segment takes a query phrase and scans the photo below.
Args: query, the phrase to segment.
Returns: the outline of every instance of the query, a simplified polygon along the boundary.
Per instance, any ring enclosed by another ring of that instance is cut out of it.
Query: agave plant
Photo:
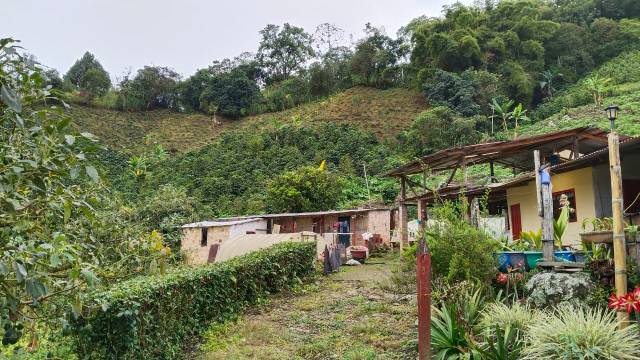
[[[563,306],[550,313],[528,326],[525,338],[527,345],[524,349],[522,359],[552,360],[561,359],[604,359],[633,360],[640,359],[640,337],[638,333],[638,328],[634,325],[620,329],[616,320],[615,313],[606,309]]]
[[[521,331],[514,329],[507,325],[503,331],[499,325],[495,325],[493,331],[485,333],[485,341],[479,352],[483,360],[517,360],[521,358],[521,354],[524,347],[524,343]]]
[[[458,307],[455,305],[443,305],[442,308],[433,308],[433,316],[431,324],[431,344],[434,351],[433,359],[440,360],[474,359],[481,359],[480,353],[473,341],[472,336],[467,329],[458,318]]]

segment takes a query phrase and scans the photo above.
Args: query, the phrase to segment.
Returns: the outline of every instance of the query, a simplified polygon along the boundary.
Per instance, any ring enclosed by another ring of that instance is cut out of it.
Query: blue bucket
[[[509,267],[513,270],[517,268],[520,269],[526,269],[526,258],[524,252],[499,252],[495,254],[498,264],[499,270],[502,272],[507,272]]]
[[[576,262],[576,258],[575,253],[574,251],[555,251],[554,254],[555,258],[556,258],[561,261],[568,262]]]

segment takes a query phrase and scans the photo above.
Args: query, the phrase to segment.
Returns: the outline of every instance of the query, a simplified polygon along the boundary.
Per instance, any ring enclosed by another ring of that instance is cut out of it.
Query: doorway
[[[338,229],[338,233],[340,233],[338,236],[339,243],[344,245],[346,247],[345,248],[350,246],[351,241],[350,228],[350,222],[351,218],[347,216],[345,217],[339,217],[338,220],[339,224]]]
[[[522,231],[521,213],[520,204],[515,204],[510,206],[511,220],[511,224],[512,236],[513,240],[520,239],[520,235]]]

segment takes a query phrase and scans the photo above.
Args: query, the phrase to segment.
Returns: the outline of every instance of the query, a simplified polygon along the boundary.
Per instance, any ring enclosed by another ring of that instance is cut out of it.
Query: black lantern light
[[[620,108],[616,105],[609,105],[605,110],[607,114],[607,116],[610,121],[611,131],[615,131],[615,121],[617,118],[618,112]]]

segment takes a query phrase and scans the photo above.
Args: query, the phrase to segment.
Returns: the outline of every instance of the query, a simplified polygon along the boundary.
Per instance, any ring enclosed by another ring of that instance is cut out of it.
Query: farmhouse
[[[242,251],[234,250],[236,255],[251,251],[270,241],[287,241],[310,238],[312,233],[318,244],[318,251],[321,252],[324,248],[323,244],[341,244],[347,247],[354,245],[390,245],[393,222],[392,210],[385,208],[376,208],[372,209],[359,209],[296,213],[268,214],[216,219],[212,221],[207,221],[184,225],[181,246],[189,264],[199,264],[221,260],[220,254],[228,253],[225,247],[238,247],[238,243],[244,244]]]
[[[522,231],[537,231],[540,227],[533,150],[539,151],[542,164],[549,164],[555,217],[559,216],[560,199],[567,199],[572,210],[563,240],[566,245],[578,245],[583,221],[596,218],[610,217],[612,213],[611,198],[611,187],[608,157],[607,132],[586,127],[506,141],[472,145],[439,151],[393,170],[387,175],[398,177],[401,183],[400,206],[400,227],[406,227],[406,208],[409,204],[418,206],[418,213],[423,220],[427,218],[427,208],[441,199],[454,199],[464,196],[471,203],[469,218],[480,225],[493,221],[493,226],[488,226],[494,231],[502,219],[503,235],[518,240]],[[623,198],[626,220],[630,223],[640,223],[640,138],[621,137],[620,150],[622,168]],[[415,179],[416,175],[427,176],[435,171],[452,171],[447,181],[436,189],[428,189]],[[468,166],[488,164],[487,181],[483,184],[473,183],[466,175]],[[497,164],[513,169],[514,177],[500,183],[495,180],[494,168]],[[486,197],[488,202],[488,218],[477,213],[477,200],[481,197]],[[462,170],[464,179],[462,183],[453,183],[452,179],[458,169]],[[408,197],[407,190],[412,193]]]

